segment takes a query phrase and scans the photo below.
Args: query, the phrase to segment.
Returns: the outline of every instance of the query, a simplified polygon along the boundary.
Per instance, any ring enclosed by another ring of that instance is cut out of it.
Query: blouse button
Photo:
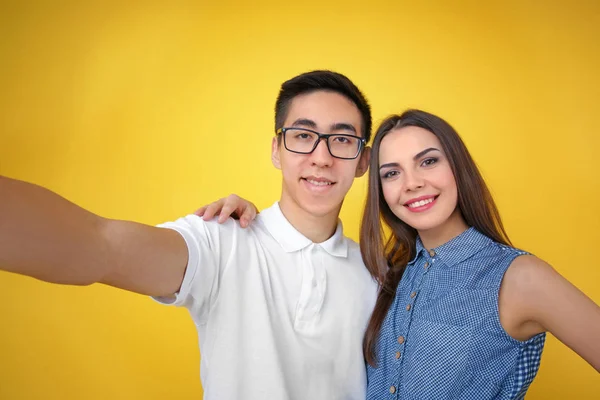
[[[395,353],[395,358],[398,359],[401,357],[401,353],[399,351]]]
[[[390,393],[394,394],[396,392],[396,388],[395,386],[391,386],[389,390]]]
[[[434,250],[429,250],[429,255],[432,257],[434,257],[436,253],[435,252]]]
[[[414,298],[416,296],[416,292],[413,291],[410,295],[411,298]]]
[[[399,344],[403,344],[405,340],[404,336],[399,336],[398,339],[397,338]]]
[[[410,311],[411,307],[411,305],[409,304],[406,306],[406,310],[409,311]]]
[[[427,269],[429,265],[429,263],[427,262],[425,262],[424,267],[424,269]]]

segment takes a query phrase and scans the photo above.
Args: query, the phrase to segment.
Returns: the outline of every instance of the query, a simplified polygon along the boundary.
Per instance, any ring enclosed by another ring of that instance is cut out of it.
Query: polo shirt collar
[[[298,231],[294,227],[287,219],[282,212],[279,206],[279,202],[275,202],[272,206],[260,212],[260,215],[267,229],[274,238],[281,246],[288,253],[299,251],[309,246],[314,243]],[[343,227],[341,221],[338,220],[336,231],[330,238],[321,243],[315,244],[322,247],[326,252],[333,256],[340,257],[347,257],[348,251],[348,244],[346,239],[343,234]]]

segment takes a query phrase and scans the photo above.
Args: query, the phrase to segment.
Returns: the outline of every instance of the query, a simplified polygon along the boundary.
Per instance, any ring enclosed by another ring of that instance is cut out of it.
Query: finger
[[[208,205],[204,213],[203,218],[205,221],[209,220],[213,218],[217,215],[221,208],[221,205],[219,204],[220,200],[219,200]]]
[[[245,209],[240,218],[240,225],[244,228],[248,226],[250,222],[254,220],[256,216],[256,213],[254,208],[249,206]]]
[[[194,214],[198,216],[202,216],[204,213],[207,207],[208,206],[204,206],[194,212]]]
[[[224,222],[230,216],[235,219],[239,219],[241,212],[242,207],[245,205],[245,201],[235,194],[231,194],[225,198],[221,199],[223,204],[222,208],[223,208],[220,212],[224,219],[220,222]]]
[[[225,222],[232,214],[235,210],[235,205],[229,204],[231,203],[226,203],[222,208],[219,215],[218,222],[221,223]]]
[[[228,214],[234,218],[241,216],[241,211],[244,207],[245,201],[243,200],[238,196],[234,194],[231,194],[225,198],[224,207],[226,206],[232,210]]]
[[[251,209],[251,221],[255,219],[258,213],[258,210],[256,206],[252,203],[250,203]]]
[[[235,194],[230,194],[225,198],[227,202],[238,204],[243,202],[241,198]]]

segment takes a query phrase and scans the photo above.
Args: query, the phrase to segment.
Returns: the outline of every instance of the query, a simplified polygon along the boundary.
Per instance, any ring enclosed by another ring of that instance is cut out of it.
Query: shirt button
[[[397,359],[399,359],[401,357],[401,353],[400,352],[396,352],[395,357]]]
[[[411,298],[414,298],[416,296],[416,292],[413,291],[410,295]]]
[[[411,307],[411,305],[409,304],[406,306],[406,310],[409,311],[410,311]]]
[[[389,390],[389,392],[393,394],[394,393],[396,392],[396,388],[395,386],[391,386]]]
[[[428,268],[429,264],[428,262],[425,262],[424,267],[426,270]]]
[[[397,338],[399,344],[403,344],[405,340],[406,339],[402,336],[399,336],[398,339]]]
[[[436,253],[435,252],[434,250],[429,250],[429,255],[432,257],[434,257]]]

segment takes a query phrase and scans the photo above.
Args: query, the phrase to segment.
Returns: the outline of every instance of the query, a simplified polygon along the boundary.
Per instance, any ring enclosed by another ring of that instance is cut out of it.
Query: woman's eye
[[[391,170],[393,171],[389,171],[384,174],[383,174],[382,178],[385,179],[393,177],[398,175],[399,172],[397,171]]]
[[[438,159],[436,158],[427,158],[429,159],[425,159],[422,163],[423,166],[429,166],[434,164],[437,163]]]

